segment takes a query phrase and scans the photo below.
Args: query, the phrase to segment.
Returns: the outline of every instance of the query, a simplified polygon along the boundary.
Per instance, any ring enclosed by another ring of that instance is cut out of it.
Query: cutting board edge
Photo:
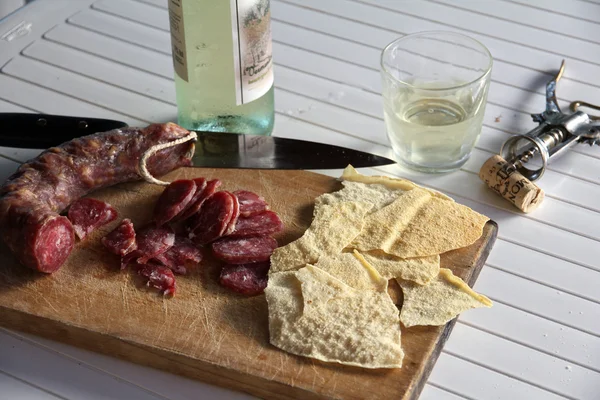
[[[293,387],[275,380],[268,381],[264,379],[257,380],[256,376],[233,369],[218,366],[200,359],[191,358],[181,354],[170,352],[164,349],[137,344],[117,337],[92,331],[85,328],[67,324],[43,317],[0,306],[0,327],[18,332],[35,335],[106,356],[171,373],[230,390],[239,391],[265,399],[284,400],[304,399],[311,400],[335,399],[300,387]],[[35,321],[40,323],[26,324],[19,321],[27,314],[27,322]],[[106,347],[110,347],[111,352],[102,351]],[[255,384],[248,383],[255,380]],[[222,373],[227,370],[227,374]]]
[[[438,339],[432,351],[427,358],[427,362],[419,372],[419,376],[414,380],[415,384],[412,390],[408,390],[406,394],[409,395],[403,400],[418,400],[423,389],[440,355],[442,350],[459,318],[458,316],[445,325],[443,330]],[[477,259],[477,264],[473,266],[472,273],[466,283],[472,287],[476,281],[482,269],[497,238],[498,232],[498,225],[494,220],[490,220],[486,223],[486,227],[483,232],[487,232],[486,245],[479,250],[480,255]]]

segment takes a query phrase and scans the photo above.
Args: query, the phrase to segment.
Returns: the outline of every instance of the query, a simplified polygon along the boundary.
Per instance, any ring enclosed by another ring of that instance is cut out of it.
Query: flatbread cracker
[[[276,249],[272,255],[270,273],[300,269],[309,263],[314,264],[323,256],[336,255],[354,239],[362,230],[366,213],[372,208],[372,204],[363,202],[341,202],[330,205],[323,205],[317,208],[311,225],[301,238],[285,246]]]
[[[492,303],[487,297],[475,292],[461,279],[453,275],[452,270],[441,268],[438,276],[426,285],[422,286],[410,282],[397,280],[403,291],[404,299],[400,315],[401,321],[405,327],[420,325],[432,325],[437,326],[445,324],[464,311],[474,308],[485,307],[491,307]]]
[[[400,344],[400,328],[398,311],[386,293],[368,290],[356,290],[327,273],[314,266],[309,265],[297,271],[283,272],[271,275],[265,292],[269,310],[269,327],[271,344],[293,354],[314,358],[323,361],[368,368],[400,368],[404,354]]]
[[[371,265],[364,263],[362,259],[355,254],[351,253],[342,253],[335,256],[331,256],[321,257],[315,266],[320,269],[335,277],[354,289],[361,290],[374,290],[384,292],[387,290],[388,279],[384,279]]]
[[[387,254],[382,251],[371,251],[373,252],[360,253],[367,263],[377,270],[382,277],[389,280],[393,278],[415,282],[420,285],[425,285],[439,274],[440,268],[440,256],[438,255],[424,257],[408,258],[404,259]]]
[[[385,185],[376,183],[368,184],[361,182],[347,181],[343,181],[341,185],[345,186],[340,190],[332,193],[326,193],[319,196],[315,200],[315,204],[316,208],[324,204],[333,204],[342,201],[355,201],[372,203],[373,207],[369,213],[376,211],[389,204],[407,190],[396,188],[390,188]]]
[[[393,203],[367,216],[361,234],[352,242],[351,247],[363,252],[375,250],[381,250],[389,254],[403,258],[409,258],[431,256],[467,246],[475,242],[482,234],[484,225],[490,219],[465,206],[453,202],[442,200],[419,188],[414,188],[398,197]]]
[[[452,198],[440,192],[433,190],[424,188],[408,180],[400,178],[393,178],[385,176],[369,176],[360,174],[355,168],[350,165],[348,165],[344,170],[340,180],[346,181],[361,182],[367,184],[380,184],[392,190],[399,189],[404,191],[408,191],[416,188],[420,188],[427,191],[435,197],[445,200],[454,201]]]

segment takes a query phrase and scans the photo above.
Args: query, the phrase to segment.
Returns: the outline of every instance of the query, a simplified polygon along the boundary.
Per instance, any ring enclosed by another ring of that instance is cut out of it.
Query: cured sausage
[[[98,200],[90,198],[83,198],[74,202],[69,208],[67,216],[73,226],[75,233],[80,240],[84,239],[91,233],[98,228],[116,219],[118,214],[116,210],[108,203]]]
[[[157,202],[154,209],[154,220],[157,226],[161,226],[170,221],[187,207],[194,196],[196,189],[196,184],[194,180],[189,180],[185,179],[172,182],[164,189]]]
[[[204,202],[200,211],[189,219],[186,228],[189,233],[188,237],[195,243],[199,245],[203,245],[211,242],[223,236],[234,213],[234,195],[225,191],[220,191],[215,193]]]
[[[277,233],[283,230],[283,223],[277,214],[272,211],[264,211],[264,212],[246,217],[239,217],[236,224],[235,228],[231,234],[231,236],[237,237],[261,235],[269,235]]]
[[[180,212],[180,213],[173,218],[173,222],[178,221],[185,219],[182,217],[187,214],[189,209],[195,205],[202,195],[204,190],[207,186],[207,182],[204,177],[194,178],[193,180],[195,184],[195,190],[193,195],[191,199],[187,205]],[[196,212],[195,211],[189,214],[190,215]],[[210,193],[210,194],[214,193],[214,190]]]
[[[146,227],[138,232],[136,240],[137,244],[137,250],[135,250],[136,255],[138,255],[137,262],[143,265],[153,258],[168,251],[175,244],[175,234],[170,227]]]
[[[214,256],[220,260],[230,264],[243,264],[260,262],[269,260],[271,255],[277,246],[277,242],[274,238],[267,236],[256,236],[252,237],[232,238],[225,237],[211,244]]]
[[[229,221],[226,229],[223,235],[224,236],[226,236],[232,233],[235,229],[240,213],[240,204],[238,198],[233,194],[228,192],[226,192],[230,194],[233,201],[233,213]]]
[[[180,215],[176,217],[176,220],[185,220],[196,214],[201,208],[204,202],[215,193],[217,189],[221,186],[222,182],[218,179],[214,179],[207,182],[201,188],[198,182],[195,180],[197,185],[197,189],[191,202],[190,203],[191,205],[184,210]],[[196,178],[199,179],[205,179],[203,178]]]
[[[156,260],[173,270],[175,273],[183,275],[187,273],[186,265],[200,263],[202,259],[202,253],[189,239],[179,236],[175,236],[175,242],[172,247],[168,249],[165,253],[155,256]]]
[[[147,285],[156,288],[164,295],[174,295],[176,291],[176,281],[173,272],[168,268],[160,265],[152,264],[146,264],[142,265],[137,265],[137,273],[147,279]]]
[[[264,198],[250,191],[243,190],[239,190],[232,193],[238,198],[240,206],[240,216],[244,217],[248,217],[252,215],[257,214],[270,209],[270,207],[267,203]]]
[[[0,230],[3,240],[23,265],[49,274],[58,269],[71,253],[75,240],[73,226],[67,218],[58,214],[75,200],[96,189],[128,181],[139,180],[138,164],[143,154],[152,146],[188,136],[188,131],[172,123],[151,125],[146,128],[125,128],[81,137],[44,151],[40,156],[22,165],[0,188]],[[152,175],[159,176],[179,167],[190,165],[194,147],[193,143],[187,142],[157,152],[148,159],[147,168]]]
[[[101,239],[102,244],[112,253],[120,256],[124,256],[137,249],[136,236],[133,224],[130,219],[124,219],[114,230]]]
[[[235,292],[249,296],[253,296],[262,293],[267,286],[268,280],[268,272],[271,264],[268,262],[249,264],[227,264],[222,268],[219,281],[221,285]]]

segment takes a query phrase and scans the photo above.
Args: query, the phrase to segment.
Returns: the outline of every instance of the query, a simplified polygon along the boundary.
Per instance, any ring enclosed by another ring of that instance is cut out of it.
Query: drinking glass
[[[407,167],[426,172],[446,172],[458,169],[467,161],[481,131],[493,60],[491,54],[483,44],[465,35],[449,32],[424,32],[405,36],[390,43],[382,52],[381,63],[382,89],[386,129],[396,160]]]

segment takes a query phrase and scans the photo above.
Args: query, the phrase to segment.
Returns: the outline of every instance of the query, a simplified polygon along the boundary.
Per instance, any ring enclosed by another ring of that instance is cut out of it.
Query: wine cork
[[[479,176],[490,188],[521,210],[526,213],[530,212],[537,208],[542,202],[544,198],[544,191],[517,171],[507,173],[504,168],[509,163],[500,156],[496,155],[487,160],[480,169]]]

